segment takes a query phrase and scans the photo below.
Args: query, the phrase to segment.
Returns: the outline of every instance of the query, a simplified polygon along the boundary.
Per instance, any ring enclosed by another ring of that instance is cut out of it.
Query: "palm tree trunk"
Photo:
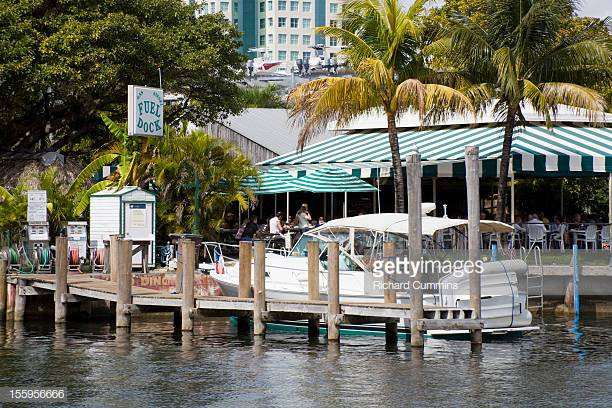
[[[496,212],[496,221],[505,221],[506,197],[507,191],[508,173],[511,156],[512,137],[516,121],[516,116],[517,108],[510,106],[508,109],[504,132],[504,137],[503,141],[498,190],[498,198]]]
[[[405,191],[402,170],[402,165],[399,150],[399,144],[395,119],[395,115],[389,113],[387,114],[388,126],[388,134],[391,153],[393,176],[395,195],[395,211],[401,213],[405,213],[405,200],[406,196]]]

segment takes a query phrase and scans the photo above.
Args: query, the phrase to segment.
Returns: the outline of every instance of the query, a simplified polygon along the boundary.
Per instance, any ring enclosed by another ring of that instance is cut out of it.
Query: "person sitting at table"
[[[276,216],[270,219],[269,224],[269,230],[270,234],[275,235],[279,235],[283,234],[286,230],[286,226],[283,225],[283,213],[281,212],[277,212]]]
[[[555,215],[553,219],[553,221],[550,225],[550,231],[552,232],[556,232],[560,231],[561,225],[562,224],[561,220],[559,216]]]
[[[551,223],[550,222],[548,218],[545,215],[543,211],[542,210],[539,214],[539,220],[543,222],[543,223],[547,225]]]
[[[259,228],[257,224],[257,217],[256,215],[252,215],[249,220],[245,226],[241,239],[244,240],[253,240],[253,239]]]
[[[538,214],[534,213],[529,215],[529,219],[528,224],[543,224],[542,219],[541,221],[538,217]]]
[[[523,222],[521,217],[519,216],[515,216],[513,227],[514,230],[520,232],[526,232],[526,230],[523,226]]]
[[[582,222],[582,217],[580,213],[575,213],[572,224],[570,224],[570,228],[573,229],[581,229],[583,225]]]
[[[318,227],[324,225],[325,223],[325,221],[323,217],[321,215],[316,223],[317,228]]]
[[[288,230],[292,229],[295,225],[295,221],[291,215],[289,215],[286,222],[282,224],[286,230]]]

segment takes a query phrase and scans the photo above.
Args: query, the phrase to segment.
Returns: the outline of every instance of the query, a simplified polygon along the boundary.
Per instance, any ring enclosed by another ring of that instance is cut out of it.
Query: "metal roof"
[[[492,104],[475,117],[470,114],[450,114],[449,116],[434,123],[425,123],[425,127],[432,126],[453,126],[462,125],[469,126],[479,124],[484,124],[503,125],[505,117],[495,113]],[[328,125],[328,129],[342,130],[346,131],[355,130],[380,129],[387,129],[387,118],[384,112],[373,110],[371,113],[365,114],[359,116],[347,125],[342,127],[338,127],[335,121]],[[559,105],[556,114],[551,116],[552,122],[590,123],[591,119],[585,110],[576,109],[565,105]],[[399,128],[419,128],[421,124],[418,113],[412,111],[402,113],[396,120],[396,126]],[[545,122],[545,117],[537,112],[530,104],[523,104],[521,109],[526,122]],[[598,123],[612,123],[612,114],[606,113],[596,113]]]
[[[260,108],[249,108],[237,115],[230,116],[221,123],[225,126],[242,135],[246,138],[262,146],[278,155],[295,152],[297,149],[300,126],[292,126],[288,116],[288,110],[282,109]],[[332,131],[327,131],[315,138],[310,142],[316,142],[333,136],[336,133]]]

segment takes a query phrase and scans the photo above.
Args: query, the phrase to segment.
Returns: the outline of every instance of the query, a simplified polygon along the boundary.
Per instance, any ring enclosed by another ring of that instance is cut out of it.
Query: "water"
[[[469,342],[428,339],[422,356],[400,341],[396,350],[385,350],[384,337],[344,336],[339,347],[328,346],[324,339],[309,344],[304,334],[269,333],[263,343],[248,337],[239,338],[226,320],[204,322],[197,326],[194,334],[183,338],[172,333],[172,325],[165,323],[135,323],[131,335],[116,334],[110,325],[69,323],[66,328],[56,331],[54,326],[44,323],[28,323],[0,328],[0,386],[63,386],[68,388],[70,406],[92,407],[201,406],[369,407],[392,406],[579,406],[612,407],[612,319],[582,320],[578,326],[567,320],[549,318],[541,331],[510,341],[485,343],[481,354],[471,354]]]

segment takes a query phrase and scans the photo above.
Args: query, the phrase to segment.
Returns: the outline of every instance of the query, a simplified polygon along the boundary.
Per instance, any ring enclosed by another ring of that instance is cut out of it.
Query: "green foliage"
[[[9,191],[4,188],[0,187],[0,232],[9,231],[12,237],[19,237],[21,226],[27,222],[27,191],[31,189],[32,180],[37,185],[36,189],[46,190],[47,194],[47,200],[48,220],[50,228],[50,232],[52,236],[58,236],[67,221],[75,219],[75,203],[74,195],[68,192],[69,186],[61,182],[58,176],[59,168],[52,166],[39,175],[36,180],[28,179],[20,179],[16,187]]]
[[[238,53],[240,32],[219,13],[195,18],[195,7],[182,0],[85,1],[81,0],[64,0],[53,2],[38,0],[9,1],[2,0],[0,10],[0,97],[3,102],[0,106],[0,137],[6,146],[22,149],[58,149],[70,143],[78,150],[99,147],[108,135],[97,115],[98,111],[106,111],[112,119],[126,117],[127,84],[159,86],[158,67],[162,68],[164,90],[186,97],[185,101],[165,106],[166,123],[187,119],[197,124],[203,124],[240,110],[237,80],[241,79],[244,57]]]
[[[213,232],[218,229],[230,204],[237,202],[243,209],[247,208],[248,202],[255,200],[252,191],[241,184],[246,177],[257,175],[257,171],[251,166],[250,162],[233,144],[211,136],[201,131],[194,131],[190,133],[180,132],[172,132],[166,137],[153,166],[156,184],[159,188],[158,200],[162,203],[158,208],[158,214],[163,223],[159,232],[163,237],[172,232],[185,232],[190,230],[193,223],[195,211],[194,183],[196,176],[200,184],[198,197],[199,203],[198,207],[199,233],[210,237]]]
[[[60,183],[58,179],[58,174],[59,168],[52,166],[42,173],[39,180],[39,189],[47,191],[47,200],[48,218],[51,236],[58,236],[68,220],[74,220],[75,214],[75,200],[72,194],[68,194],[69,186]]]
[[[276,85],[272,84],[264,87],[261,86],[245,87],[240,88],[240,98],[244,107],[247,108],[272,108],[285,109],[288,107],[287,102],[281,94],[281,89]]]
[[[606,177],[590,177],[588,178],[571,178],[565,179],[564,194],[565,208],[567,214],[579,212],[599,216],[603,221],[607,220],[608,214],[608,181]]]
[[[424,34],[423,16],[425,0],[417,0],[408,9],[404,9],[398,0],[351,0],[346,3],[341,14],[342,27],[318,27],[318,32],[339,38],[343,46],[341,53],[356,73],[355,77],[332,77],[317,79],[299,86],[290,93],[291,117],[302,126],[299,143],[301,148],[315,134],[325,129],[328,123],[335,121],[340,127],[349,123],[359,116],[373,111],[384,112],[387,118],[389,141],[391,151],[395,197],[395,207],[398,212],[404,212],[404,187],[396,124],[397,119],[403,112],[412,111],[418,113],[422,124],[426,123],[426,113],[433,120],[444,116],[451,112],[468,113],[473,111],[470,101],[465,95],[448,85],[448,77],[430,68],[427,62],[427,56],[421,52],[428,38]]]
[[[585,109],[591,120],[595,121],[601,118],[600,112],[606,109],[605,99],[590,87],[604,83],[609,86],[612,76],[612,43],[605,27],[609,21],[591,21],[579,30],[573,29],[568,30],[568,22],[573,18],[576,4],[573,0],[535,0],[527,1],[505,0],[483,0],[475,4],[478,10],[467,15],[460,12],[465,1],[454,1],[444,11],[447,22],[442,37],[426,48],[426,52],[432,53],[438,60],[437,66],[456,73],[467,79],[475,92],[468,92],[476,106],[484,109],[494,103],[494,111],[505,121],[505,131],[500,170],[501,174],[498,190],[500,204],[497,209],[497,219],[501,221],[505,217],[507,173],[509,166],[512,131],[517,123],[523,120],[522,109],[527,102],[545,118],[550,127],[559,105],[568,105],[576,110]]]
[[[607,177],[603,176],[596,177],[566,178],[525,178],[517,179],[515,188],[516,204],[516,213],[522,216],[530,213],[543,211],[551,221],[553,216],[561,214],[561,203],[563,202],[563,213],[568,220],[574,213],[585,213],[607,221],[608,205],[608,190]],[[560,197],[563,188],[563,198]],[[541,197],[546,197],[545,201]]]
[[[4,188],[0,188],[0,231],[3,235],[7,230],[12,237],[19,237],[21,226],[26,222],[27,212],[27,186],[24,181],[20,181],[10,192]]]
[[[148,189],[152,187],[157,194],[158,235],[166,240],[168,233],[191,231],[195,213],[194,182],[196,175],[200,183],[198,227],[200,233],[209,236],[218,228],[229,205],[236,202],[246,209],[249,201],[253,201],[254,197],[251,190],[242,186],[242,182],[246,177],[258,175],[249,160],[232,144],[199,131],[187,132],[186,123],[178,129],[166,127],[164,138],[125,137],[126,128],[102,114],[103,119],[112,135],[112,140],[95,154],[95,158],[78,176],[70,191],[81,191],[76,196],[75,214],[81,214],[87,209],[90,194],[108,188],[119,188],[129,185]],[[116,170],[107,178],[87,188],[83,188],[93,176],[101,171],[102,167],[112,163],[116,166]],[[117,142],[127,141],[125,147]]]

